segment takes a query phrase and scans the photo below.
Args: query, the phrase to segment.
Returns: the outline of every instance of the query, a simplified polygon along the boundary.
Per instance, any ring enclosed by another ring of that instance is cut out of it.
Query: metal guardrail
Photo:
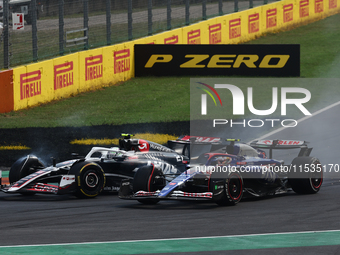
[[[86,44],[89,38],[88,35],[88,28],[85,28],[81,29],[70,31],[65,32],[65,47],[70,47],[78,45],[82,45]],[[84,36],[82,37],[78,37],[70,39],[68,39],[69,36],[80,32],[84,32]]]

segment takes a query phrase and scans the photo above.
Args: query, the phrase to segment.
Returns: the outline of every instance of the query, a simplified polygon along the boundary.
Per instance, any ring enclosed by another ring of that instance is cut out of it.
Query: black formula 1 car
[[[209,199],[220,205],[235,205],[244,197],[259,197],[284,193],[292,190],[298,193],[308,194],[317,193],[320,189],[323,179],[323,173],[320,161],[316,158],[309,156],[313,148],[308,148],[306,141],[284,140],[263,140],[255,141],[250,144],[239,143],[237,139],[226,139],[231,142],[225,145],[220,142],[204,142],[195,143],[187,138],[177,142],[188,150],[187,146],[210,145],[214,150],[202,154],[194,160],[192,154],[191,163],[195,162],[190,169],[180,174],[171,181],[167,180],[158,166],[154,165],[143,166],[137,171],[133,180],[123,180],[118,196],[123,199],[133,199],[146,204],[155,204],[161,200],[172,199],[189,199],[194,200]],[[292,160],[291,164],[285,166],[283,161],[272,159],[272,153],[274,149],[296,149],[300,149],[298,156]],[[269,150],[269,159],[263,149]]]
[[[61,194],[72,193],[79,197],[95,197],[103,191],[118,191],[122,179],[133,179],[136,169],[146,165],[156,165],[164,177],[172,179],[172,175],[177,175],[187,170],[188,158],[162,145],[145,140],[139,139],[131,139],[130,135],[126,135],[124,139],[120,139],[119,143],[119,147],[106,148],[102,147],[93,147],[89,153],[83,158],[69,160],[64,162],[58,163],[53,162],[51,166],[45,167],[43,163],[35,156],[31,155],[18,159],[12,166],[9,173],[9,179],[10,185],[1,185],[1,191],[8,193],[32,194],[36,193]]]

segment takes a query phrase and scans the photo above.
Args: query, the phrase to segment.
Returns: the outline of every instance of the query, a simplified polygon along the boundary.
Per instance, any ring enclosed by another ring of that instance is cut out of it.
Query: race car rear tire
[[[317,193],[320,189],[323,181],[323,173],[320,161],[316,158],[312,157],[297,157],[292,161],[290,169],[289,178],[289,183],[294,192],[301,194],[313,194]]]
[[[102,168],[98,165],[94,163],[85,162],[81,162],[76,164],[70,169],[69,174],[74,174],[76,179],[76,184],[77,186],[75,194],[78,198],[93,198],[100,194],[105,186],[106,180],[105,174]]]
[[[44,168],[45,167],[43,163],[35,156],[31,155],[28,155],[17,160],[11,167],[9,173],[9,181],[10,183],[14,183],[26,176],[37,171],[39,167],[40,168]]]
[[[133,182],[133,192],[135,193],[139,191],[153,192],[163,188],[165,186],[162,171],[153,165],[147,165],[140,168],[139,168],[134,177]],[[157,204],[159,201],[159,199],[152,199],[144,198],[146,199],[142,199],[136,200],[141,203],[146,204]]]
[[[210,189],[213,193],[213,201],[221,206],[231,206],[235,205],[241,201],[243,194],[243,184],[244,186],[242,175],[237,171],[235,171],[230,173],[226,173],[227,177],[221,179],[221,173],[217,173],[213,172],[210,178],[209,185]],[[214,191],[214,189],[219,189],[216,183],[220,183],[224,187],[218,192]],[[216,178],[218,174],[218,178]]]

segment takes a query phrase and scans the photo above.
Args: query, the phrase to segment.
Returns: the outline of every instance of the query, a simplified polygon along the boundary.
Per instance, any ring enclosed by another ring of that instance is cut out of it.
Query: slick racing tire
[[[221,174],[213,172],[210,178],[209,185],[210,189],[213,193],[213,201],[221,206],[231,206],[235,205],[241,201],[243,194],[243,189],[244,185],[242,175],[237,171],[226,174],[227,178],[220,178]],[[218,177],[217,179],[217,175],[219,175]]]
[[[105,174],[101,167],[94,163],[85,162],[81,162],[76,164],[70,169],[69,174],[75,175],[77,188],[75,194],[79,198],[93,198],[100,194],[105,186],[106,180]]]
[[[11,167],[9,173],[9,181],[10,183],[14,183],[26,176],[37,171],[37,170],[46,167],[39,160],[36,156],[28,155],[17,160]]]
[[[164,180],[162,171],[153,165],[147,165],[140,168],[139,168],[134,177],[133,182],[133,192],[135,193],[139,191],[153,192],[163,188],[165,185],[165,178]],[[136,200],[141,203],[146,204],[156,204],[160,201],[157,199],[152,199],[144,198],[146,199],[142,199]]]
[[[289,183],[294,192],[301,194],[313,194],[317,193],[320,189],[323,181],[323,173],[320,161],[316,158],[312,157],[297,157],[292,161],[290,169],[289,178]]]

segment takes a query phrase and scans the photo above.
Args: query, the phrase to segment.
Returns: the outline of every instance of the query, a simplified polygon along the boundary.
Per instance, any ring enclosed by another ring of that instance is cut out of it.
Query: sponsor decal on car
[[[64,175],[61,179],[59,186],[59,189],[65,189],[69,187],[74,183],[75,183],[76,180],[75,175]]]
[[[150,144],[146,141],[142,139],[139,139],[138,142],[139,145],[138,146],[139,151],[144,152],[148,152],[150,149]]]
[[[194,136],[185,136],[180,139],[180,140],[185,141],[190,141],[191,138],[195,138],[195,142],[209,143],[213,143],[218,142],[222,139],[219,137],[210,137]]]
[[[292,140],[278,140],[277,143],[279,145],[301,145],[305,143],[304,141]],[[257,141],[257,144],[272,145],[273,145],[273,140],[261,140]]]
[[[50,193],[56,194],[58,191],[58,186],[49,184],[41,183],[36,183],[32,188],[28,188],[27,191],[39,192]]]
[[[18,181],[12,186],[8,189],[9,192],[13,192],[18,190],[25,186],[29,183],[30,183],[41,176],[46,175],[52,171],[49,170],[40,170],[27,176],[23,178]]]

